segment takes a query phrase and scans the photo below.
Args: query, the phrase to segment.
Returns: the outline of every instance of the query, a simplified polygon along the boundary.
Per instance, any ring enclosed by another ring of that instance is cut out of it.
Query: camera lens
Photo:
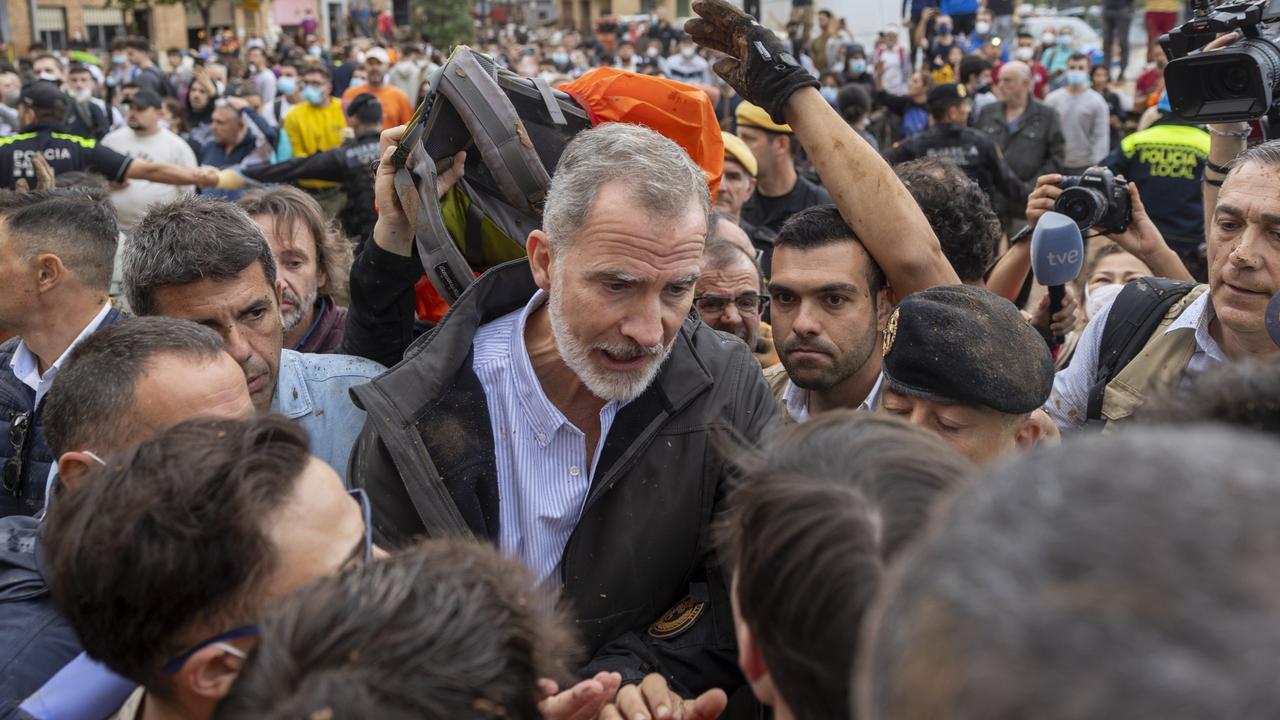
[[[1091,188],[1077,187],[1071,187],[1064,190],[1055,202],[1054,210],[1071,218],[1082,229],[1090,228],[1099,224],[1105,214],[1108,205],[1107,200],[1100,192]]]
[[[1249,89],[1250,81],[1248,70],[1242,64],[1237,64],[1226,68],[1221,77],[1221,81],[1223,86],[1227,92],[1222,94],[1225,96],[1232,96],[1246,93]]]

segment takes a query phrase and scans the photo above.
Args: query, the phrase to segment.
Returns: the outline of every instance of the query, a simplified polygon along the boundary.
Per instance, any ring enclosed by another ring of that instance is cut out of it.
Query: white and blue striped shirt
[[[549,401],[533,370],[524,340],[524,327],[529,314],[547,300],[544,292],[539,291],[522,310],[515,311],[479,327],[473,341],[473,368],[486,394],[494,439],[499,500],[500,546],[506,553],[523,561],[541,581],[551,576],[559,564],[570,535],[578,521],[591,485],[591,478],[612,422],[623,404],[611,400],[600,410],[600,435],[592,459],[586,457],[586,436]]]

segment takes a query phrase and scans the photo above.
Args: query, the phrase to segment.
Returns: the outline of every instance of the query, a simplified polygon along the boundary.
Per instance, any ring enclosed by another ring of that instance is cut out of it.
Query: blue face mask
[[[321,47],[317,46],[312,46],[308,51],[311,56],[316,57],[321,57],[322,53]]]
[[[278,78],[277,88],[279,93],[286,95],[292,94],[297,88],[296,78],[288,76]]]
[[[849,61],[849,72],[854,75],[861,75],[865,73],[867,69],[867,61],[864,59],[854,59]]]
[[[321,104],[323,99],[323,92],[318,88],[308,86],[303,88],[302,93],[302,98],[309,103],[317,106]]]
[[[828,103],[833,104],[837,101],[838,90],[836,87],[824,86],[819,89],[821,94]]]
[[[1084,71],[1067,71],[1065,74],[1067,84],[1078,87],[1087,85],[1089,81],[1088,73]]]
[[[113,64],[118,65],[123,65],[127,63],[127,56],[120,54],[122,55],[113,55],[111,59]]]
[[[1058,45],[1061,46],[1068,47],[1072,45],[1073,40],[1073,36],[1068,34],[1069,35],[1059,35],[1056,39]]]
[[[951,30],[950,25],[944,23],[938,25],[937,30],[938,34],[945,35],[949,34]]]

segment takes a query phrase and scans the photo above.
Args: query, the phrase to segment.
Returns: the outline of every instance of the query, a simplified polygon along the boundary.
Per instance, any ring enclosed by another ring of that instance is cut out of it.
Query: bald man
[[[986,106],[979,112],[974,126],[990,135],[1003,152],[1006,162],[1018,177],[1030,187],[1038,176],[1062,171],[1064,155],[1064,137],[1057,114],[1052,109],[1035,99],[1032,94],[1032,75],[1028,65],[1020,61],[1013,61],[1000,66],[996,93],[1001,99]],[[1007,229],[1024,224],[1026,198],[998,197],[996,207]]]

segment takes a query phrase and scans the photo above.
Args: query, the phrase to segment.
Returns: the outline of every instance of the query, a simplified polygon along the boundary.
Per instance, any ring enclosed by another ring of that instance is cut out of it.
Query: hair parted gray
[[[160,314],[153,300],[156,288],[190,283],[205,279],[226,280],[238,275],[255,261],[261,265],[268,285],[274,289],[276,278],[276,265],[269,245],[259,227],[243,209],[226,201],[193,196],[152,208],[138,225],[132,237],[124,245],[122,263],[123,284],[131,309],[138,315]]]
[[[678,144],[654,131],[641,126],[623,123],[608,123],[578,134],[567,146],[555,170],[544,208],[543,227],[553,248],[563,248],[578,232],[586,220],[601,188],[612,181],[625,181],[629,195],[643,208],[659,216],[674,216],[685,211],[691,202],[696,202],[705,215],[710,213],[710,193],[704,174],[698,166]]]
[[[1238,155],[1230,164],[1232,174],[1243,165],[1250,163],[1255,163],[1263,167],[1275,169],[1280,167],[1280,140],[1273,140],[1249,147]]]

